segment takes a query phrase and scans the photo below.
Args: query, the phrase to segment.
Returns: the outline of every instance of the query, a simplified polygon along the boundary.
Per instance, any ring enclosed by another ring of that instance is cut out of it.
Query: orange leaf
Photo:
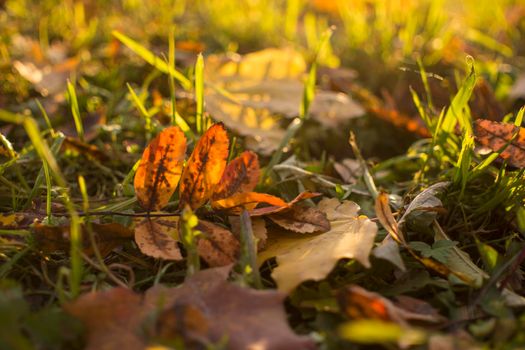
[[[166,205],[174,192],[181,176],[181,172],[186,149],[186,139],[183,133],[179,128],[174,126],[165,129],[154,139],[150,143],[145,150],[134,178],[134,185],[137,198],[141,206],[149,212],[161,209]]]
[[[259,216],[273,214],[289,209],[298,202],[302,200],[319,196],[321,194],[304,191],[287,204],[283,199],[272,195],[261,193],[251,192],[235,194],[227,198],[212,202],[212,208],[220,210],[226,210],[233,213],[238,213],[243,207],[250,211],[250,216]],[[253,209],[260,203],[268,204],[269,206],[261,208]]]
[[[197,144],[183,172],[180,190],[180,208],[183,208],[187,203],[193,210],[203,205],[212,195],[223,174],[226,165],[228,154],[229,141],[225,127],[222,123],[212,125],[201,138]]]
[[[250,151],[245,151],[239,156],[231,161],[227,166],[218,185],[217,186],[213,198],[215,200],[223,199],[232,196],[233,194],[253,191],[259,180],[260,174],[260,169],[257,155]]]
[[[238,193],[231,196],[227,198],[215,201],[212,202],[212,208],[220,210],[235,209],[241,209],[242,207],[246,207],[252,209],[260,203],[270,204],[273,207],[283,207],[288,206],[286,202],[280,198],[275,196],[263,193],[251,192],[247,192],[245,193]]]
[[[284,206],[280,205],[274,205],[266,207],[254,209],[255,210],[250,211],[250,216],[261,216],[278,213],[289,209],[299,202],[303,200],[320,196],[322,194],[306,191],[301,193],[295,198],[291,201],[287,203],[286,202]]]
[[[491,149],[492,151],[497,152],[504,147],[509,142],[508,146],[501,152],[500,157],[508,160],[509,164],[518,168],[522,168],[525,167],[525,128],[521,128],[512,124],[505,123],[501,123],[483,119],[479,119],[475,121],[475,128],[476,140],[482,145]]]

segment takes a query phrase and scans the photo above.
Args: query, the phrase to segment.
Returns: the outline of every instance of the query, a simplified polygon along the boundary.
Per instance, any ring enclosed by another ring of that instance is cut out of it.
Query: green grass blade
[[[204,62],[202,54],[199,54],[195,65],[195,87],[196,109],[196,128],[198,134],[202,134],[205,130],[204,115],[203,116],[204,108]]]
[[[78,101],[75,89],[73,84],[69,80],[67,83],[67,96],[71,107],[71,111],[74,119],[75,126],[78,136],[81,141],[84,141],[84,132],[82,120],[79,109]]]
[[[172,76],[181,84],[184,89],[189,90],[191,89],[191,83],[184,75],[168,65],[168,64],[145,47],[123,34],[117,31],[113,31],[112,34],[115,37],[136,54],[138,55],[148,63],[153,66],[160,71],[164,73]]]

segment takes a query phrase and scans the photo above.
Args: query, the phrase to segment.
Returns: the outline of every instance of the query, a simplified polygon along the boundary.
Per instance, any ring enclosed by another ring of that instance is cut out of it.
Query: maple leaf
[[[259,254],[258,261],[262,262],[270,257],[276,257],[278,266],[273,270],[272,275],[280,291],[289,292],[302,282],[308,280],[321,280],[329,274],[339,259],[346,258],[353,258],[366,267],[370,267],[369,257],[377,231],[377,225],[364,216],[358,216],[359,206],[353,202],[347,201],[341,203],[335,198],[329,199],[325,198],[318,205],[318,209],[325,213],[330,223],[330,230],[318,235],[304,234],[300,236],[280,235],[272,241],[268,240],[268,248]]]
[[[220,181],[227,163],[229,142],[227,132],[222,123],[217,123],[210,127],[199,140],[192,153],[182,174],[180,189],[180,208],[183,208],[187,203],[193,209],[200,207],[210,199],[214,192],[215,188]]]
[[[525,128],[520,127],[512,124],[496,122],[484,119],[479,119],[475,121],[475,130],[476,140],[483,146],[488,148],[494,152],[501,152],[500,157],[504,159],[508,160],[509,164],[515,167],[520,168],[525,167]]]
[[[164,129],[150,143],[146,148],[144,152],[134,178],[134,186],[137,198],[141,206],[149,212],[161,209],[166,205],[174,192],[181,176],[181,172],[186,149],[186,139],[180,128],[175,126]]]

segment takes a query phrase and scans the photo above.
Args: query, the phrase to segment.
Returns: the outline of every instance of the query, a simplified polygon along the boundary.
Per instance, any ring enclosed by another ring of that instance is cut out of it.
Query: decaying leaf
[[[507,160],[510,165],[519,168],[525,167],[525,128],[520,127],[507,123],[503,123],[482,119],[475,120],[475,131],[476,139],[478,143],[494,152],[498,152],[502,150],[500,157]]]
[[[147,344],[145,339],[141,335],[139,330],[144,318],[143,307],[141,303],[141,296],[128,289],[122,288],[114,288],[109,290],[85,294],[73,302],[65,305],[65,310],[83,323],[87,332],[87,341],[86,350],[109,350],[120,349],[143,350]]]
[[[255,210],[250,211],[250,216],[263,216],[277,213],[288,210],[294,206],[301,201],[308,199],[317,197],[322,194],[314,192],[307,191],[302,192],[289,202],[284,205],[278,205],[270,203],[272,205],[265,207],[259,208],[253,209]]]
[[[440,323],[446,320],[429,304],[425,302],[411,297],[399,296],[397,305],[393,302],[377,293],[371,292],[363,288],[356,285],[349,285],[338,292],[338,301],[341,308],[345,315],[353,319],[377,319],[385,321],[391,321],[406,326],[412,321],[430,323]]]
[[[159,258],[167,260],[182,260],[182,256],[177,243],[178,241],[178,223],[179,217],[171,217],[151,218],[147,217],[138,222],[135,227],[135,240],[139,248],[143,254],[156,258]]]
[[[147,291],[143,297],[128,289],[116,288],[107,291],[90,293],[65,306],[66,311],[83,322],[87,331],[87,349],[143,349],[156,343],[160,340],[168,342],[178,339],[183,341],[185,348],[198,348],[212,344],[224,344],[227,349],[276,349],[312,349],[316,347],[312,339],[294,334],[288,325],[283,303],[285,295],[275,291],[260,291],[241,287],[226,281],[230,267],[203,270],[189,278],[178,288],[170,288],[159,285]]]
[[[187,204],[193,209],[198,208],[207,202],[211,197],[217,185],[221,180],[226,164],[228,156],[229,139],[225,127],[221,122],[213,125],[206,131],[197,144],[183,172],[180,187],[180,208]]]
[[[181,172],[186,150],[186,139],[180,128],[174,126],[165,129],[154,138],[147,147],[144,152],[134,178],[134,185],[137,198],[142,207],[149,212],[162,209],[168,202],[175,190],[181,177]]]
[[[355,259],[366,267],[370,267],[369,257],[377,231],[376,224],[364,216],[358,216],[359,206],[355,203],[347,201],[341,202],[335,198],[329,199],[325,198],[318,205],[318,209],[325,213],[330,223],[331,228],[328,232],[317,235],[303,234],[299,236],[285,235],[280,235],[272,241],[268,240],[268,248],[259,254],[259,263],[271,257],[276,257],[278,266],[273,270],[272,275],[280,291],[289,292],[302,282],[308,280],[321,280],[329,274],[339,259],[346,258]]]
[[[99,161],[106,161],[110,158],[106,153],[99,149],[97,146],[83,142],[73,137],[68,136],[64,140],[62,145],[62,149],[73,150],[88,157],[95,159]]]
[[[198,239],[197,247],[198,255],[212,267],[223,266],[235,263],[240,249],[239,241],[235,237],[230,231],[216,224],[200,219],[196,229],[205,234]]]
[[[313,207],[295,206],[290,209],[290,210],[268,216],[272,221],[285,229],[301,233],[325,232],[330,230],[330,223],[326,217],[326,214],[319,210]]]
[[[208,109],[216,119],[225,123],[229,128],[246,138],[246,146],[264,155],[270,155],[277,147],[285,133],[280,124],[282,117],[291,118],[299,115],[304,86],[302,78],[306,73],[307,64],[299,52],[288,48],[279,49],[272,48],[240,56],[208,56],[206,63],[206,75],[213,85],[229,92],[225,94],[215,89],[208,89],[205,94]],[[320,91],[313,101],[309,113],[311,117],[327,127],[333,127],[363,114],[364,110],[346,94],[329,91]]]
[[[240,193],[253,191],[259,180],[260,174],[260,170],[258,158],[256,154],[250,151],[246,151],[230,162],[229,162],[225,169],[221,179],[217,186],[213,195],[213,200],[223,199],[231,196],[236,193]]]
[[[39,224],[35,224],[33,230],[38,248],[45,253],[51,253],[59,251],[68,251],[70,247],[70,225],[54,226]],[[133,231],[117,223],[100,224],[96,223],[91,223],[91,228],[99,251],[102,256],[109,254],[113,249],[129,241],[133,236]],[[83,240],[82,245],[84,252],[90,256],[94,253],[93,247],[89,238],[88,226],[83,224],[81,227]]]

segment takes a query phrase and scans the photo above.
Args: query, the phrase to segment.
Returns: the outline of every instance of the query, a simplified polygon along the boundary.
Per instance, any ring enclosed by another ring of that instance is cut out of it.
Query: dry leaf
[[[269,194],[253,192],[248,192],[244,193],[237,193],[227,198],[218,200],[212,202],[212,208],[219,210],[223,210],[236,211],[233,209],[238,209],[239,212],[244,206],[245,207],[252,209],[256,207],[260,203],[271,204],[269,205],[280,207],[286,207],[287,203],[280,198]]]
[[[317,197],[321,195],[320,193],[306,191],[302,192],[292,200],[284,205],[278,205],[270,203],[267,204],[272,204],[271,206],[259,208],[250,211],[250,216],[263,216],[277,213],[288,210],[294,206],[301,201],[304,200]]]
[[[59,251],[69,251],[70,247],[70,225],[54,226],[39,224],[34,224],[33,229],[38,248],[45,253],[51,253]],[[92,232],[94,236],[98,249],[102,256],[108,255],[113,249],[129,241],[133,236],[133,231],[119,224],[115,223],[103,224],[91,223]],[[86,225],[81,226],[83,240],[82,243],[83,250],[86,254],[90,255],[94,254],[93,248],[89,237],[89,233]]]
[[[447,320],[442,316],[429,304],[425,302],[411,297],[399,296],[397,305],[393,302],[377,293],[371,292],[363,288],[356,285],[350,285],[341,290],[338,294],[338,301],[343,312],[347,316],[353,319],[376,319],[395,322],[403,326],[407,326],[410,321],[433,323],[440,323]]]
[[[146,255],[167,260],[182,260],[182,256],[177,243],[178,239],[178,225],[179,217],[162,217],[158,218],[145,218],[136,224],[135,229],[135,240],[141,252]]]
[[[88,157],[88,158],[92,158],[102,162],[109,160],[109,158],[107,154],[99,149],[97,146],[83,142],[76,138],[68,136],[66,136],[62,144],[62,149],[73,150]]]
[[[128,289],[120,288],[114,288],[109,290],[100,292],[93,292],[85,294],[76,300],[64,306],[65,310],[70,314],[83,322],[87,333],[87,339],[86,350],[113,350],[117,349],[136,350],[143,350],[146,345],[145,339],[141,336],[140,329],[144,317],[141,302],[141,296]]]
[[[519,168],[525,167],[525,128],[520,127],[507,123],[501,123],[483,119],[479,119],[475,121],[475,133],[478,143],[494,152],[498,152],[509,142],[508,146],[501,152],[500,157],[507,160],[510,165]]]
[[[318,209],[326,214],[331,226],[329,231],[320,235],[304,234],[300,236],[282,235],[272,241],[268,240],[268,248],[260,254],[258,260],[262,262],[270,257],[276,257],[278,266],[273,270],[272,275],[280,291],[289,292],[302,282],[309,280],[321,280],[329,274],[339,259],[346,258],[355,259],[366,267],[370,267],[369,256],[377,231],[377,225],[364,216],[358,216],[359,206],[352,202],[346,201],[341,203],[336,198],[328,199],[324,198],[318,205]]]
[[[288,326],[286,314],[283,305],[285,295],[275,291],[260,291],[241,287],[225,281],[229,268],[216,268],[202,271],[187,279],[183,285],[177,288],[155,287],[147,292],[145,299],[145,307],[156,307],[161,302],[167,312],[174,312],[182,307],[190,305],[198,310],[198,318],[205,318],[200,323],[206,323],[208,327],[201,327],[196,333],[193,325],[190,329],[209,343],[216,344],[225,339],[227,343],[225,348],[234,350],[255,349],[279,350],[292,349],[315,349],[314,341],[308,337],[295,335]],[[171,339],[175,337],[185,336],[185,332],[181,332],[175,326],[171,329],[165,326],[162,330],[164,335]],[[194,321],[189,320],[186,324],[191,325]],[[195,337],[189,340],[195,341]]]
[[[186,147],[186,139],[180,128],[174,126],[165,129],[154,138],[147,147],[144,152],[134,178],[134,185],[137,198],[142,207],[149,212],[162,209],[168,202],[175,190],[181,176],[181,171],[185,155]]]
[[[291,208],[290,210],[268,216],[272,221],[285,229],[301,233],[325,232],[330,230],[330,223],[327,218],[325,213],[315,208],[311,207],[296,206]]]
[[[201,219],[195,228],[205,235],[199,238],[197,245],[197,250],[200,257],[207,262],[209,266],[215,267],[220,266],[225,266],[236,262],[240,249],[239,241],[235,237],[230,231],[216,224]]]
[[[222,177],[226,164],[228,156],[229,139],[225,128],[221,122],[213,125],[206,131],[197,144],[183,172],[180,189],[180,208],[182,208],[187,204],[193,209],[199,208],[209,200]]]
[[[213,200],[223,199],[231,196],[236,193],[240,193],[253,191],[259,180],[260,174],[260,170],[258,158],[256,154],[250,151],[246,151],[228,163],[220,181],[215,190],[213,196]]]

